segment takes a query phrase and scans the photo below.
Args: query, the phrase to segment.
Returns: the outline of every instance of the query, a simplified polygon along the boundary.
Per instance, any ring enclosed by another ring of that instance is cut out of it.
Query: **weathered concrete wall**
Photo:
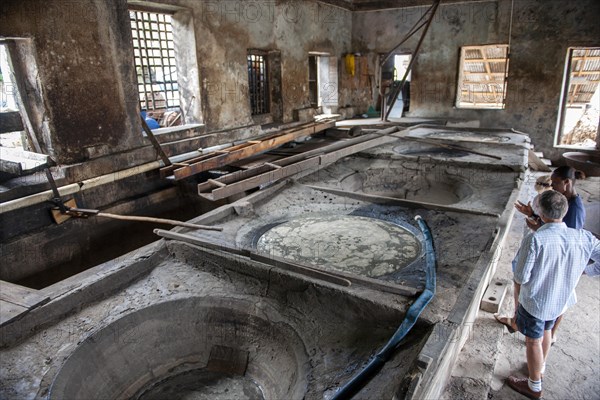
[[[281,62],[281,105],[281,120],[286,123],[293,120],[294,110],[310,107],[308,88],[308,52],[324,52],[337,57],[350,50],[351,24],[351,12],[309,1],[258,1],[254,2],[234,1],[206,2],[171,0],[167,3],[189,8],[194,15],[201,81],[203,117],[209,131],[253,124],[248,97],[248,77],[246,57],[249,48],[280,52]]]
[[[511,18],[511,0],[500,0],[478,3],[441,5],[425,40],[414,66],[411,84],[411,107],[409,115],[423,117],[446,117],[466,119],[479,119],[484,127],[512,128],[529,133],[536,148],[555,161],[559,158],[561,151],[553,148],[567,48],[571,46],[598,46],[600,38],[600,3],[593,0],[584,0],[575,2],[531,0],[519,0],[514,2],[511,39],[511,54],[508,79],[506,108],[502,110],[472,110],[455,108],[460,48],[467,45],[508,44]],[[353,13],[353,50],[368,53],[373,59],[376,53],[385,53],[395,46],[427,9],[427,6],[403,9],[357,13]],[[418,34],[407,41],[400,50],[412,52],[418,40]]]
[[[59,163],[71,163],[85,160],[87,156],[87,147],[103,146],[113,152],[123,151],[139,145],[142,140],[137,128],[137,100],[131,48],[131,38],[125,0],[116,0],[109,2],[101,0],[44,2],[28,0],[3,2],[0,17],[0,37],[33,38],[33,54],[21,63],[30,69],[32,58],[37,65],[39,87],[35,88],[44,104],[45,113],[32,116],[40,138],[43,133],[50,136],[50,140],[44,140],[45,151],[53,155]]]
[[[0,23],[0,36],[32,38],[32,53],[20,63],[31,68],[37,64],[34,80],[29,85],[37,103],[44,103],[32,117],[44,145],[44,151],[52,154],[60,164],[85,161],[90,154],[110,154],[129,150],[143,143],[137,119],[137,101],[129,19],[126,0],[92,0],[88,1],[58,0],[50,2],[28,0],[3,2]],[[352,16],[350,12],[311,1],[223,1],[159,0],[154,2],[135,1],[136,6],[148,6],[156,10],[175,11],[176,23],[193,32],[188,33],[175,29],[176,37],[186,39],[177,46],[179,57],[196,58],[197,69],[184,65],[183,71],[182,106],[196,121],[206,122],[208,132],[253,125],[248,97],[248,78],[246,56],[249,48],[279,52],[272,65],[280,68],[281,84],[272,86],[272,118],[266,122],[291,122],[296,110],[309,107],[308,80],[308,51],[324,52],[339,58],[350,49]],[[199,98],[192,102],[188,84],[200,86]],[[195,39],[195,48],[189,35]]]

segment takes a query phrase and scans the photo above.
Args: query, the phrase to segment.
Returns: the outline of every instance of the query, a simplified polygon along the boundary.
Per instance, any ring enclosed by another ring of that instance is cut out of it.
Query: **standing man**
[[[545,368],[545,363],[551,344],[551,330],[557,318],[569,307],[575,304],[576,300],[574,290],[584,270],[588,275],[597,275],[600,261],[600,241],[587,231],[569,228],[562,221],[568,209],[568,203],[565,196],[555,191],[546,191],[537,196],[533,203],[537,205],[537,211],[544,224],[537,231],[525,236],[521,245],[514,272],[514,279],[519,301],[516,316],[516,324],[519,330],[526,338],[526,353],[529,377],[523,378],[512,376],[508,377],[507,384],[516,391],[532,399],[542,398],[542,378]],[[596,263],[588,266],[590,258]]]

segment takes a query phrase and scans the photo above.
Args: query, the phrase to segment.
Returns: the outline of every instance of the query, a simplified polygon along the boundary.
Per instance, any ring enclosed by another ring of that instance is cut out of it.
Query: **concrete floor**
[[[551,349],[547,363],[547,370],[543,386],[544,399],[600,399],[600,279],[583,276],[577,287],[578,303],[568,311],[558,332],[558,340]],[[507,330],[496,322],[492,314],[481,310],[471,331],[471,335],[464,347],[452,373],[442,399],[521,399],[525,398],[503,383],[509,375],[527,376],[524,336],[519,333],[509,334]],[[511,261],[527,228],[522,215],[515,213],[507,242],[498,264],[495,278],[512,281]],[[587,210],[595,210],[600,200],[600,178],[592,177],[576,183],[577,192],[582,196]],[[539,173],[529,176],[522,186],[520,200],[524,201],[534,197],[533,183]],[[509,288],[501,308],[501,315],[510,315],[514,306],[512,283]],[[595,213],[587,211],[588,220],[596,230],[599,222]]]

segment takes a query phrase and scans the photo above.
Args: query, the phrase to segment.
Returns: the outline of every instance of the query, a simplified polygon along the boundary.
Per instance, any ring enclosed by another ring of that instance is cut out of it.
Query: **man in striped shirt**
[[[542,378],[545,368],[545,363],[551,344],[551,330],[557,318],[569,307],[575,304],[576,299],[574,290],[582,274],[597,275],[600,271],[600,241],[587,231],[568,228],[562,220],[568,209],[567,198],[556,191],[546,191],[537,196],[534,202],[538,208],[537,212],[544,223],[537,231],[525,236],[521,245],[514,272],[514,279],[519,301],[516,317],[516,324],[520,332],[526,336],[526,352],[529,378],[519,378],[511,375],[507,380],[507,384],[516,391],[530,398],[536,399],[542,397]],[[591,258],[595,263],[587,266]]]

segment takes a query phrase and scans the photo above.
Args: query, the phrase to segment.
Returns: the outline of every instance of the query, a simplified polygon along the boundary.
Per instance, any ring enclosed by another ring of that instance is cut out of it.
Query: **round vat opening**
[[[302,398],[306,392],[307,358],[304,344],[298,334],[275,309],[264,302],[217,297],[181,299],[153,305],[135,312],[115,321],[92,335],[79,345],[62,366],[53,381],[49,399],[79,398],[84,399],[100,398],[105,399],[131,398],[135,399],[180,398],[208,399],[223,398],[255,399],[286,398]]]
[[[490,134],[488,133],[479,133],[467,131],[437,131],[424,135],[424,136],[428,138],[451,139],[456,139],[468,141],[482,142],[497,143],[501,143],[510,141],[510,138],[506,136]]]
[[[419,149],[414,149],[408,148],[408,149],[404,146],[397,146],[393,148],[394,152],[398,154],[416,157],[425,156],[429,156],[445,158],[458,158],[468,156],[471,154],[461,150],[449,149],[437,147],[427,147]]]
[[[394,198],[445,205],[449,205],[457,203],[473,194],[471,186],[450,176],[429,176],[418,171],[411,175],[406,170],[390,168],[388,169],[378,168],[355,173],[346,177],[340,182],[343,189],[349,191]]]
[[[420,241],[410,228],[378,219],[349,215],[318,215],[295,218],[272,227],[259,237],[256,246],[259,252],[321,267],[330,270],[348,272],[371,277],[378,277],[398,271],[415,261],[421,253]]]

